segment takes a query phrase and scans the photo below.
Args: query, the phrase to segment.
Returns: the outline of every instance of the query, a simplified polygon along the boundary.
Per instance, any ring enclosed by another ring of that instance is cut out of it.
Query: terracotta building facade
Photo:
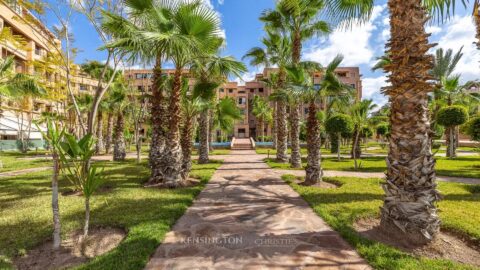
[[[256,95],[266,98],[273,92],[262,80],[269,77],[271,73],[278,72],[273,68],[265,68],[262,73],[256,75],[254,80],[246,82],[242,85],[236,82],[227,82],[217,89],[217,95],[219,99],[229,97],[234,99],[244,118],[236,122],[233,130],[228,137],[245,138],[251,137],[255,139],[260,134],[258,122],[252,112],[252,101]],[[125,71],[124,73],[131,86],[142,92],[150,90],[152,82],[152,69],[134,69]],[[336,70],[337,75],[343,83],[348,85],[356,90],[356,97],[359,101],[362,97],[362,83],[360,71],[358,67],[341,67]],[[314,74],[314,85],[319,85],[321,78],[320,72]],[[271,125],[265,125],[264,136],[271,136]],[[220,138],[221,131],[217,130],[214,132],[215,140]],[[163,71],[166,74],[172,74],[173,70],[167,69]],[[309,112],[303,107],[302,114],[304,116]],[[188,70],[184,70],[185,75],[188,76]],[[190,80],[190,85],[194,84],[194,80]]]

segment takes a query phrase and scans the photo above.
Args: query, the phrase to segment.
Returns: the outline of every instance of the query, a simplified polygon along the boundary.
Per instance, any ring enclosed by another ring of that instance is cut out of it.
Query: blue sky
[[[375,63],[375,57],[382,55],[384,50],[384,45],[389,36],[389,21],[387,8],[384,0],[377,3],[370,21],[364,24],[355,26],[348,30],[335,30],[330,36],[313,39],[305,44],[302,57],[307,60],[314,60],[326,65],[338,53],[345,55],[344,66],[359,66],[363,76],[364,98],[370,98],[380,105],[385,103],[386,99],[380,92],[380,88],[385,85],[385,76],[381,71],[373,72],[369,69]],[[261,45],[260,40],[263,34],[262,25],[258,18],[263,10],[274,7],[275,0],[203,0],[220,14],[227,41],[223,54],[232,55],[239,59],[252,47]],[[430,41],[440,43],[437,47],[450,48],[457,50],[462,46],[465,54],[456,71],[461,74],[464,81],[480,78],[480,71],[479,67],[480,55],[473,44],[475,33],[473,22],[470,16],[472,7],[470,5],[467,12],[463,7],[458,7],[456,14],[451,20],[442,25],[429,25],[426,30],[433,34]],[[75,38],[75,46],[80,49],[76,59],[77,64],[88,60],[105,60],[105,54],[96,49],[102,45],[95,31],[82,16],[73,15],[71,23]],[[249,72],[243,76],[244,81],[253,79],[255,73],[260,72],[259,68],[249,67]],[[58,24],[55,17],[49,14],[47,21],[49,26]]]

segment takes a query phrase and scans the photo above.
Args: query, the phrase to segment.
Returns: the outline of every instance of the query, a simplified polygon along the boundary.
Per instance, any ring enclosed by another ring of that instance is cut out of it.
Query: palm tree
[[[260,132],[259,135],[261,139],[262,143],[264,141],[264,137],[265,123],[270,123],[272,120],[272,109],[266,100],[262,98],[259,96],[255,96],[252,104],[253,106],[252,113],[256,118],[258,120],[258,124]]]
[[[359,169],[358,168],[357,159],[360,157],[361,151],[358,151],[360,147],[360,143],[359,141],[361,133],[364,128],[368,127],[368,120],[369,114],[376,106],[376,104],[373,104],[373,100],[366,99],[368,100],[363,100],[358,102],[354,104],[351,110],[352,119],[354,124],[354,135],[352,147],[352,153],[354,161],[355,170]]]
[[[411,0],[388,0],[388,7],[390,11],[390,27],[391,35],[387,52],[392,62],[383,68],[388,74],[390,85],[384,89],[384,93],[389,95],[391,106],[390,121],[391,125],[389,153],[387,159],[387,173],[384,188],[386,195],[381,212],[381,227],[391,235],[397,236],[417,244],[427,243],[433,240],[439,231],[440,221],[437,212],[436,203],[439,197],[435,181],[435,162],[431,152],[430,127],[428,112],[428,93],[434,90],[429,72],[433,67],[433,58],[427,53],[432,46],[428,42],[428,36],[425,30],[425,24],[428,20],[427,11],[439,18],[452,11],[455,1]],[[340,6],[341,0],[328,0],[326,4],[333,8],[331,14],[340,14],[344,17],[366,19],[371,13],[374,1],[355,1],[346,6]]]
[[[213,118],[214,128],[219,129],[222,133],[227,134],[233,131],[235,121],[241,120],[243,115],[238,107],[236,101],[230,97],[226,97],[219,100],[214,104],[213,113]]]
[[[269,78],[264,79],[265,84],[273,90],[273,92],[270,97],[276,104],[275,118],[276,146],[276,161],[282,163],[288,162],[287,149],[287,140],[288,136],[287,123],[287,109],[286,104],[288,96],[285,89],[286,77],[285,67],[291,63],[291,49],[292,47],[289,38],[272,29],[266,29],[266,36],[261,40],[265,48],[257,47],[250,49],[243,58],[251,58],[251,65],[257,65],[261,63],[268,63],[278,66],[278,74],[271,74]]]
[[[117,82],[112,85],[112,89],[110,95],[111,100],[114,102],[114,106],[113,110],[116,117],[114,129],[113,140],[114,149],[113,154],[113,161],[121,161],[125,160],[126,156],[126,147],[124,134],[125,130],[125,118],[126,108],[128,105],[125,86],[121,82]]]
[[[181,183],[180,175],[182,161],[179,138],[180,110],[180,95],[183,69],[195,58],[203,52],[212,52],[212,48],[218,48],[218,44],[221,43],[218,15],[199,1],[163,1],[133,0],[127,2],[129,9],[129,19],[111,14],[105,15],[104,28],[117,38],[110,46],[142,57],[146,59],[153,59],[155,63],[154,68],[152,95],[152,141],[150,153],[150,164],[152,171],[149,183],[162,183],[173,188]],[[170,92],[170,99],[166,99],[166,92],[163,86],[162,72],[161,65],[163,60],[170,60],[175,66],[173,86]]]
[[[279,30],[284,31],[291,41],[291,56],[293,65],[298,65],[300,61],[302,49],[302,42],[309,40],[311,37],[329,33],[331,31],[328,23],[319,19],[318,13],[325,7],[323,1],[313,0],[281,0],[277,2],[275,10],[266,10],[259,19],[265,22],[267,27]],[[300,115],[301,103],[293,101],[290,105],[290,124],[291,130],[290,135],[292,151],[290,161],[292,167],[297,168],[301,167],[301,163],[300,142],[299,138],[300,134]]]
[[[199,135],[200,139],[199,146],[199,164],[205,164],[209,162],[209,151],[213,129],[213,119],[209,119],[213,113],[212,108],[216,101],[216,89],[231,76],[241,77],[241,74],[247,70],[245,65],[234,58],[230,56],[223,57],[215,55],[195,59],[191,67],[191,72],[198,82],[195,88],[196,93],[195,95],[203,100],[206,105],[210,104],[211,106],[203,106],[200,116]]]

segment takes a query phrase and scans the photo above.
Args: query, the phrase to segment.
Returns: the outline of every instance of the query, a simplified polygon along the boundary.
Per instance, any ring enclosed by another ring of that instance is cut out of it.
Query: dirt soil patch
[[[356,222],[354,225],[355,230],[365,237],[369,239],[389,245],[416,256],[420,256],[435,259],[446,259],[465,264],[480,266],[480,246],[470,241],[466,241],[455,234],[442,231],[434,242],[428,245],[420,246],[413,246],[408,244],[400,239],[393,239],[390,234],[389,236],[379,228],[380,223],[380,219],[363,219]]]
[[[189,177],[189,178],[181,183],[180,183],[178,187],[186,188],[191,187],[197,186],[201,184],[201,182],[200,180],[195,178]],[[168,185],[164,183],[148,183],[148,182],[143,186],[147,188],[152,188],[167,189],[176,188],[176,187]]]
[[[84,254],[82,254],[80,240],[82,235],[82,231],[77,231],[69,235],[68,238],[63,240],[61,249],[55,251],[52,248],[52,241],[50,240],[29,251],[25,256],[17,257],[14,261],[15,266],[19,269],[39,270],[48,269],[64,269],[85,263],[91,258],[101,255],[117,247],[126,235],[124,230],[116,228],[94,228],[90,230],[89,237]]]
[[[308,185],[308,187],[313,187],[327,189],[334,189],[339,187],[340,185],[335,184],[337,183],[329,182],[324,180],[324,181],[317,182],[316,184],[312,185]],[[307,186],[304,183],[304,179],[300,177],[299,177],[295,179],[295,183],[300,185],[304,185]]]

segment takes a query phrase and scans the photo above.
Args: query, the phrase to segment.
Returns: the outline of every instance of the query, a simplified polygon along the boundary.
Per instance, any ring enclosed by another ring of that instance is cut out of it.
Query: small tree
[[[471,136],[472,140],[479,141],[480,141],[480,116],[479,116],[472,119],[468,122],[467,128],[466,130],[468,135]]]
[[[59,153],[63,164],[62,169],[67,179],[74,185],[77,190],[81,191],[85,199],[85,219],[82,242],[85,244],[88,236],[90,217],[90,199],[93,194],[103,182],[104,178],[98,172],[97,167],[89,164],[91,159],[95,152],[95,140],[90,132],[78,141],[70,134],[65,134],[66,140],[60,143],[61,147],[61,151]]]
[[[64,129],[59,127],[58,123],[54,123],[50,118],[46,118],[47,132],[43,132],[37,124],[37,127],[42,133],[43,138],[47,141],[49,145],[49,149],[52,154],[53,164],[52,187],[52,202],[53,224],[53,249],[58,249],[61,244],[61,226],[59,209],[58,196],[59,191],[58,188],[58,180],[60,172],[60,164],[59,153],[61,150],[60,144],[63,140],[64,136]]]
[[[338,143],[337,156],[338,161],[340,161],[340,141],[342,136],[341,135],[342,133],[346,133],[351,134],[353,131],[354,127],[352,119],[348,115],[342,114],[337,114],[337,115],[330,117],[326,122],[326,131],[330,134],[334,135]],[[332,140],[332,144],[334,143]]]
[[[389,130],[389,126],[388,123],[381,123],[377,126],[376,131],[377,138],[382,139],[386,136]]]
[[[455,130],[457,126],[464,124],[468,119],[468,113],[465,107],[453,105],[454,106],[449,106],[441,109],[438,113],[437,118],[437,122],[441,125],[446,127],[446,134],[447,156],[452,158],[456,156],[456,134]]]

